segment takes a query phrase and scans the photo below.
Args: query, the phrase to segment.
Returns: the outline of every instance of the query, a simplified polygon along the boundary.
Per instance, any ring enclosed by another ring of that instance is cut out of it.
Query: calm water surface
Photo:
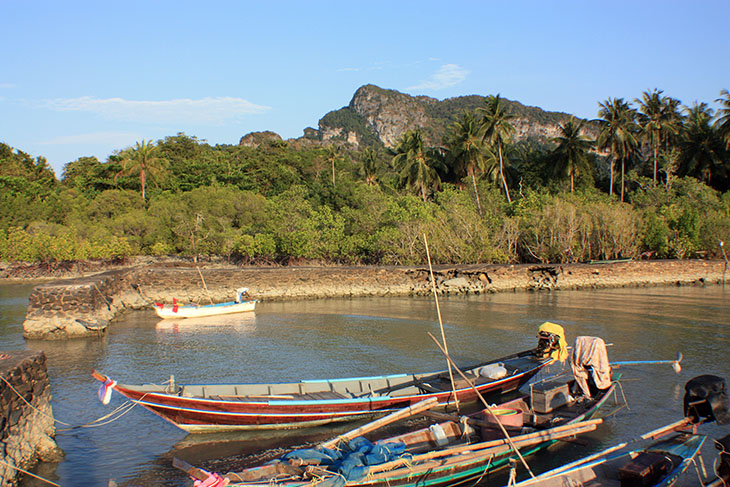
[[[63,341],[27,341],[22,338],[22,323],[32,285],[0,285],[0,350],[26,349],[42,350],[47,354],[55,417],[59,422],[56,440],[67,456],[60,464],[42,465],[34,472],[64,486],[107,486],[110,479],[121,485],[191,485],[190,481],[170,467],[172,455],[200,464],[218,457],[303,442],[301,433],[189,435],[138,406],[114,422],[95,427],[71,428],[97,420],[125,401],[116,393],[107,407],[97,400],[98,382],[90,377],[94,368],[124,383],[163,382],[173,375],[178,383],[235,382],[270,382],[444,369],[446,362],[426,333],[440,333],[434,300],[427,298],[368,298],[259,303],[255,314],[229,319],[221,326],[188,326],[184,321],[160,323],[152,311],[136,311],[116,320],[104,337]],[[710,373],[730,379],[730,287],[710,286],[497,294],[482,296],[442,298],[440,302],[450,352],[462,363],[492,358],[535,346],[536,327],[547,320],[563,324],[570,343],[578,335],[600,336],[614,345],[608,349],[611,360],[673,359],[680,350],[685,356],[682,373],[676,376],[668,365],[623,367],[623,387],[630,407],[610,417],[587,445],[568,444],[528,461],[536,471],[633,437],[652,428],[680,419],[684,383],[695,375]],[[315,440],[352,427],[310,429],[305,439]],[[706,430],[717,436],[729,433],[730,429],[713,426]],[[704,454],[709,469],[715,454],[710,444]],[[48,485],[28,479],[23,486]],[[697,485],[696,476],[685,481]]]

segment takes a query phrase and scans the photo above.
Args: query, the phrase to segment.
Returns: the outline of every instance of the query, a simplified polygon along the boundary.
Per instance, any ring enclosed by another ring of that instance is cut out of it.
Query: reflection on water
[[[23,340],[21,327],[31,286],[0,286],[0,349],[41,349],[47,354],[55,417],[71,425],[85,424],[109,413],[124,400],[115,394],[110,405],[104,407],[95,396],[99,383],[90,377],[94,368],[124,383],[164,382],[173,374],[178,383],[235,382],[271,382],[444,369],[445,360],[426,333],[439,334],[435,304],[431,298],[365,298],[259,303],[255,312],[201,320],[160,320],[152,311],[132,312],[114,321],[103,337],[55,342]],[[607,341],[611,360],[673,359],[678,351],[684,352],[683,373],[677,377],[668,365],[623,367],[623,387],[631,409],[621,411],[590,437],[592,451],[680,418],[684,383],[695,375],[710,373],[730,378],[727,349],[730,344],[730,317],[727,292],[720,287],[695,288],[679,287],[533,293],[507,293],[478,296],[442,298],[440,304],[450,351],[462,363],[491,358],[534,347],[537,326],[547,320],[564,324],[569,342],[579,335],[601,336]],[[63,485],[106,485],[111,478],[121,485],[190,485],[188,480],[169,466],[174,454],[194,464],[220,456],[315,440],[348,429],[346,425],[309,431],[305,439],[300,432],[235,433],[222,436],[189,435],[141,408],[134,408],[120,419],[96,428],[75,428],[59,425],[57,440],[67,457],[57,465],[42,465],[37,472]],[[586,453],[587,447],[568,443],[530,461],[534,471]],[[708,460],[715,456],[709,444]],[[26,480],[25,486],[43,484]]]
[[[253,330],[255,325],[255,315],[252,313],[243,313],[215,316],[180,319],[164,319],[159,321],[155,326],[157,331],[164,335],[166,333],[185,334],[210,333],[222,330],[228,330],[235,333],[243,333]]]

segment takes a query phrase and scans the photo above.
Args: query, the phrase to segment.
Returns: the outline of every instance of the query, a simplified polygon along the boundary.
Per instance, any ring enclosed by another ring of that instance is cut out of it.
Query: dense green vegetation
[[[720,242],[730,240],[730,95],[723,89],[717,114],[702,102],[686,108],[656,89],[631,102],[613,97],[599,104],[598,118],[586,132],[586,121],[561,117],[555,139],[515,142],[511,120],[532,109],[494,96],[453,99],[429,110],[446,110],[449,122],[435,145],[420,131],[407,131],[393,149],[385,149],[361,116],[346,108],[329,114],[328,124],[369,134],[358,149],[336,139],[321,143],[296,144],[264,136],[257,147],[211,145],[181,133],[155,142],[143,140],[102,162],[88,156],[67,164],[59,181],[43,157],[35,158],[0,143],[0,260],[37,262],[152,255],[220,256],[243,263],[326,261],[335,263],[408,264],[424,263],[423,234],[427,234],[434,263],[511,262],[566,262],[635,257],[648,253],[664,259],[720,254]]]

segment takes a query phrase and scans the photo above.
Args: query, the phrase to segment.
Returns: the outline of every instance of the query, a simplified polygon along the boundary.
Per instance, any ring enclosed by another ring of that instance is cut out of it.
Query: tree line
[[[0,260],[46,262],[145,255],[221,256],[240,263],[286,263],[312,261],[358,264],[416,264],[424,262],[422,235],[427,234],[435,263],[575,262],[640,257],[682,258],[721,255],[720,243],[730,238],[730,94],[722,89],[716,113],[705,102],[686,106],[655,88],[632,102],[612,97],[600,103],[596,120],[569,119],[557,127],[557,136],[547,140],[515,140],[515,115],[499,95],[488,96],[477,110],[467,111],[448,127],[439,147],[427,146],[420,130],[406,131],[392,149],[378,144],[357,148],[347,144],[283,141],[277,137],[262,137],[255,146],[211,145],[182,133],[154,142],[143,140],[110,156],[103,162],[87,156],[66,164],[58,180],[43,157],[33,157],[0,143]]]

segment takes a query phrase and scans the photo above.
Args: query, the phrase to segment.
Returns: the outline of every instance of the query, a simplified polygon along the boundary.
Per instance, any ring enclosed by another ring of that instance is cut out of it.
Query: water
[[[32,285],[0,285],[0,350],[25,349],[42,350],[47,354],[55,418],[69,425],[83,425],[108,414],[124,400],[116,393],[106,407],[95,397],[99,383],[89,375],[94,368],[124,383],[163,382],[174,374],[176,382],[270,382],[444,369],[446,361],[426,333],[440,334],[434,299],[424,298],[368,298],[259,303],[256,313],[227,319],[222,326],[186,326],[185,321],[160,323],[152,311],[132,312],[115,321],[104,337],[63,341],[25,341],[22,337],[22,323]],[[730,347],[730,290],[712,286],[496,294],[483,296],[441,298],[440,302],[449,348],[458,363],[478,361],[534,347],[537,327],[546,320],[564,325],[569,342],[577,335],[600,336],[613,345],[608,349],[611,361],[673,359],[680,350],[684,355],[682,374],[676,376],[669,365],[623,367],[623,387],[630,407],[609,418],[604,426],[590,437],[590,446],[569,444],[528,461],[536,471],[633,437],[681,418],[684,382],[697,375],[708,373],[730,378],[728,351]],[[106,486],[111,478],[119,485],[190,485],[190,481],[169,466],[174,455],[199,465],[218,457],[303,442],[301,433],[288,433],[189,435],[142,408],[135,408],[116,421],[93,428],[73,428],[59,424],[56,440],[67,456],[60,463],[40,465],[34,472],[64,486]],[[309,430],[306,439],[315,440],[352,427]],[[730,427],[711,426],[705,429],[716,436],[727,434]],[[708,467],[715,456],[711,444],[705,447]],[[25,480],[23,486],[47,485],[35,480]]]

